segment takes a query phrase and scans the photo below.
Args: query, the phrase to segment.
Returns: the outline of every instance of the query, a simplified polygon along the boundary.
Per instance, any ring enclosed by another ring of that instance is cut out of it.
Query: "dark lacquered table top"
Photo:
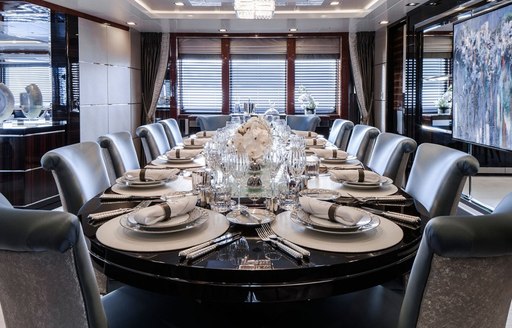
[[[124,283],[151,290],[208,301],[259,302],[292,301],[321,298],[371,287],[401,276],[410,270],[421,238],[422,229],[412,229],[402,226],[403,238],[398,244],[383,250],[364,253],[348,253],[332,252],[310,249],[311,255],[308,260],[298,261],[274,249],[262,241],[256,234],[254,227],[231,224],[226,233],[241,232],[242,238],[232,244],[209,253],[191,262],[183,262],[178,255],[179,250],[160,252],[130,252],[117,250],[104,245],[97,240],[95,234],[97,227],[91,226],[85,218],[91,213],[124,207],[134,207],[139,202],[102,202],[98,196],[86,203],[79,213],[85,234],[90,240],[90,250],[93,263],[109,277]],[[418,214],[417,207],[414,204],[398,208],[405,213]],[[248,260],[253,263],[262,263],[266,265],[256,265],[251,269],[240,269],[239,265]],[[394,206],[386,209],[397,210]],[[383,205],[375,207],[384,209]]]

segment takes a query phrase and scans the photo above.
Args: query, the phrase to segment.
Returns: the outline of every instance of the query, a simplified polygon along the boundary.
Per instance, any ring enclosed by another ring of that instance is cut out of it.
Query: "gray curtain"
[[[167,68],[169,53],[169,34],[157,33],[141,33],[141,58],[142,90],[142,103],[143,109],[142,118],[142,122],[151,123],[155,121],[156,106]]]
[[[357,99],[361,116],[361,123],[371,125],[373,122],[373,110],[374,88],[374,72],[375,32],[359,32],[355,34],[351,33],[349,36],[349,47]]]

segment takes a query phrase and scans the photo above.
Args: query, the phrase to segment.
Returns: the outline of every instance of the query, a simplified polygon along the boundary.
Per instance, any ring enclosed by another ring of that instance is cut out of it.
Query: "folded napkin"
[[[306,146],[325,146],[327,142],[327,140],[323,138],[305,138]]]
[[[201,131],[195,134],[196,138],[212,138],[216,133],[216,131]]]
[[[133,214],[132,218],[138,223],[142,225],[152,225],[166,219],[171,219],[175,217],[180,215],[185,214],[193,210],[196,205],[197,201],[197,196],[187,196],[180,198],[174,198],[166,202],[151,206],[137,211]]]
[[[124,173],[124,177],[126,180],[133,181],[155,181],[166,180],[171,178],[179,174],[180,170],[178,169],[139,169],[135,170],[130,170]]]
[[[202,151],[201,149],[187,149],[177,148],[171,150],[166,153],[167,158],[170,159],[191,159],[199,155]]]
[[[319,135],[316,132],[310,131],[292,130],[293,133],[299,136],[307,138],[315,138]]]
[[[331,170],[330,173],[334,180],[339,181],[358,182],[377,183],[381,181],[381,176],[374,172],[361,169],[356,170]]]
[[[188,138],[183,140],[183,144],[186,146],[203,146],[212,139],[208,138]]]
[[[361,212],[354,208],[331,203],[308,197],[299,197],[299,202],[302,209],[306,212],[319,218],[324,219],[343,224],[343,225],[352,226],[356,225],[362,217]]]
[[[317,157],[322,158],[334,159],[338,159],[342,160],[347,158],[348,154],[344,151],[336,149],[312,149],[311,151],[317,155]]]

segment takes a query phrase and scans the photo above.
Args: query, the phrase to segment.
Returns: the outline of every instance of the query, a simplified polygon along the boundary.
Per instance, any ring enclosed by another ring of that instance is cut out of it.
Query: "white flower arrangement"
[[[263,158],[265,151],[271,147],[272,143],[272,134],[271,127],[265,119],[259,116],[255,117],[252,117],[238,128],[233,138],[233,143],[238,152],[245,152],[253,162],[259,163]]]
[[[447,90],[435,103],[436,106],[441,109],[450,109],[452,106],[452,86],[450,86]]]
[[[318,105],[313,96],[309,94],[309,93],[305,87],[301,85],[300,87],[299,85],[299,94],[298,101],[301,103],[301,107],[306,111],[307,110],[315,110]]]

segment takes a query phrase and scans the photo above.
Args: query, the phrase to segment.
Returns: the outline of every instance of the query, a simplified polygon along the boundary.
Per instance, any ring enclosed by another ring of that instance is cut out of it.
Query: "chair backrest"
[[[315,131],[317,127],[320,122],[320,117],[315,115],[290,115],[286,117],[286,121],[288,125],[292,130],[309,131]]]
[[[463,187],[467,177],[474,175],[478,172],[479,164],[475,157],[458,150],[435,144],[423,143],[418,147],[406,185],[405,191],[417,201],[423,205],[429,217],[434,217],[444,215],[454,215],[456,211]]]
[[[83,205],[87,201],[110,186],[110,181],[105,163],[102,156],[100,146],[95,142],[83,142],[66,146],[52,150],[44,154],[41,159],[42,167],[52,173],[58,189],[61,202],[64,210],[71,213],[76,214]]]
[[[128,132],[123,131],[105,135],[99,137],[98,142],[101,148],[105,149],[107,154],[105,158],[107,164],[107,168],[111,167],[114,172],[115,178],[121,177],[126,171],[140,168],[140,166],[137,154],[131,134]]]
[[[107,327],[107,321],[100,297],[88,251],[78,218],[72,214],[59,211],[30,210],[0,207],[0,279],[0,301],[6,327]]]
[[[370,168],[374,171],[382,175],[393,179],[395,185],[401,187],[404,185],[405,173],[409,157],[410,154],[416,150],[418,144],[414,140],[408,137],[391,133],[380,133],[377,137],[373,150],[367,165]]]
[[[162,124],[164,128],[169,143],[171,147],[172,148],[178,145],[184,144],[183,143],[183,138],[178,124],[176,120],[172,118],[169,119],[161,120],[158,123]]]
[[[13,208],[12,204],[9,201],[4,195],[0,193],[0,207]]]
[[[158,123],[153,123],[140,126],[136,129],[137,136],[141,139],[144,152],[147,163],[148,163],[155,159],[160,155],[165,153],[171,149],[171,147],[168,141],[163,125]]]
[[[335,145],[342,150],[346,150],[349,138],[354,125],[352,121],[341,119],[336,119],[333,123],[328,137],[328,141]]]
[[[227,122],[232,118],[228,115],[207,115],[209,116],[203,115],[205,116],[201,115],[196,117],[196,121],[201,131],[215,131],[218,129],[225,127]]]
[[[374,127],[360,124],[356,124],[352,129],[352,133],[348,142],[346,151],[351,155],[355,156],[362,162],[366,164],[371,154],[376,138],[380,134],[380,130]]]
[[[450,216],[436,217],[427,223],[419,249],[414,262],[403,302],[398,326],[402,328],[421,327],[505,327],[512,297],[512,284],[509,279],[512,268],[512,212],[477,216]]]

